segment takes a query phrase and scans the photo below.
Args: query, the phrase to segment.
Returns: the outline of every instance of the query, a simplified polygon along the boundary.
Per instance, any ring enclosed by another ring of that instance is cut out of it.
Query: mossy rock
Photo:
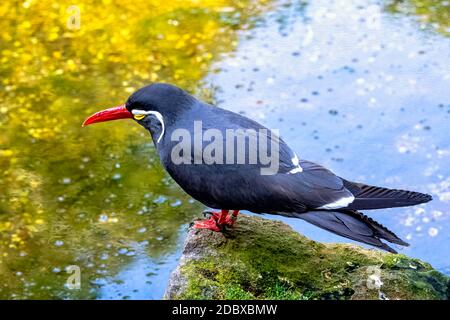
[[[190,229],[179,265],[172,274],[165,295],[165,299],[288,299],[292,300],[305,299],[448,299],[450,295],[450,282],[449,278],[433,269],[429,264],[398,254],[392,254],[348,244],[324,244],[313,241],[297,233],[284,223],[241,214],[235,228],[224,233],[218,233],[207,230]]]

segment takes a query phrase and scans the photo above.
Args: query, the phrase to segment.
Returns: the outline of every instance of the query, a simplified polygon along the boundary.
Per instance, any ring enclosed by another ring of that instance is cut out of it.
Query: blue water
[[[414,207],[365,212],[392,230],[412,245],[408,248],[396,247],[402,254],[423,259],[442,271],[449,273],[450,267],[450,63],[450,40],[432,30],[422,30],[415,18],[385,13],[377,2],[365,1],[313,1],[303,9],[283,9],[284,21],[280,23],[279,12],[268,14],[268,19],[261,27],[241,33],[241,41],[236,52],[226,55],[213,68],[219,71],[206,78],[206,84],[217,88],[216,95],[220,106],[246,115],[273,129],[279,129],[282,137],[301,157],[322,164],[346,179],[387,187],[413,190],[431,194],[435,198],[431,203]],[[349,241],[296,219],[273,217],[287,223],[300,232],[315,240],[326,242],[345,242]]]
[[[180,244],[173,253],[154,259],[150,258],[145,252],[145,250],[137,250],[138,253],[134,260],[116,275],[110,278],[101,279],[101,286],[98,295],[98,299],[112,299],[116,300],[123,299],[161,299],[165,292],[170,274],[176,267],[182,251],[182,247]],[[184,236],[179,239],[181,244],[184,240]],[[185,232],[188,226],[184,226]]]

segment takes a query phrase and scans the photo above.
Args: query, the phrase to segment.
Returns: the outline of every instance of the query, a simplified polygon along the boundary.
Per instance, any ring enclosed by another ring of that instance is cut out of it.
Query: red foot
[[[208,229],[216,232],[220,232],[221,230],[219,226],[217,225],[216,220],[213,215],[210,219],[200,220],[195,222],[193,226],[194,228],[199,229]]]
[[[232,214],[227,214],[225,218],[224,217],[222,225],[223,224],[230,227],[234,225],[235,221],[237,220],[237,216],[239,212],[239,210],[234,210]]]
[[[206,220],[201,220],[194,223],[194,228],[201,229],[207,229],[218,232],[223,230],[225,226],[226,227],[232,227],[236,221],[239,210],[234,210],[231,215],[228,214],[228,210],[221,210],[221,212],[211,212],[211,218]]]

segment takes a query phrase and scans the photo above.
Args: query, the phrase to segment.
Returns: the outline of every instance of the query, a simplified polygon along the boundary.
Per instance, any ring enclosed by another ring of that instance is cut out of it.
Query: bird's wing
[[[301,159],[275,132],[244,116],[216,107],[205,106],[196,113],[194,119],[201,121],[203,134],[208,130],[220,131],[224,148],[229,148],[227,131],[232,130],[237,139],[245,141],[245,151],[236,149],[230,164],[227,152],[223,152],[221,164],[215,164],[208,158],[213,156],[204,150],[194,149],[194,153],[210,165],[204,166],[189,166],[183,169],[184,174],[177,174],[178,168],[167,168],[177,182],[181,185],[192,195],[196,193],[198,199],[201,195],[208,194],[213,198],[213,202],[224,205],[228,203],[247,205],[250,203],[253,210],[263,211],[290,210],[298,212],[307,209],[333,209],[345,207],[353,198],[352,194],[345,187],[342,179],[320,165]],[[278,154],[275,173],[264,175],[260,168],[268,168],[271,164],[264,163],[259,156],[266,153],[272,158],[272,153]],[[199,181],[195,183],[196,187],[190,187],[195,179],[204,179],[200,177],[222,182],[220,188],[206,181]],[[249,154],[258,154],[258,163],[249,165]],[[195,131],[192,118],[186,120],[185,126],[190,127]],[[238,158],[239,153],[244,153],[245,159],[245,164],[239,163]],[[260,145],[265,145],[268,149],[261,152]],[[226,192],[217,189],[223,188],[228,187]],[[250,143],[256,139],[258,144]],[[243,192],[244,185],[249,187]],[[194,140],[191,146],[195,146]],[[277,149],[273,149],[274,144]],[[186,175],[187,170],[190,174]]]
[[[347,189],[342,178],[339,177],[329,170],[324,167],[317,164],[300,158],[282,139],[271,133],[268,139],[276,139],[279,146],[279,164],[278,173],[269,179],[274,184],[278,185],[277,190],[281,187],[286,192],[290,193],[294,192],[291,198],[295,196],[299,202],[308,208],[313,209],[317,208],[324,209],[331,209],[344,208],[354,200],[353,194]]]
[[[427,202],[432,200],[431,196],[423,193],[404,190],[391,189],[352,182],[343,179],[324,167],[309,161],[295,159],[294,163],[289,163],[289,160],[284,159],[284,163],[280,167],[281,171],[279,175],[283,176],[283,180],[292,180],[292,184],[286,181],[290,188],[295,188],[306,206],[312,209],[334,210],[339,209],[344,209],[362,210],[409,206]],[[282,175],[294,176],[289,179]],[[295,166],[298,161],[298,167]]]
[[[409,245],[387,228],[361,213],[355,210],[329,211],[321,211],[312,211],[295,215],[295,217],[302,219],[321,228],[336,234],[353,240],[362,242],[382,249],[396,254],[396,251],[380,240],[383,239],[393,243],[405,246]]]
[[[299,200],[307,207],[311,209],[335,209],[347,207],[354,199],[353,194],[346,188],[342,179],[329,170],[315,163],[304,160],[299,160],[299,166],[285,164],[285,169],[273,177],[277,184],[282,184],[284,187],[294,191]],[[287,168],[291,170],[286,172]]]

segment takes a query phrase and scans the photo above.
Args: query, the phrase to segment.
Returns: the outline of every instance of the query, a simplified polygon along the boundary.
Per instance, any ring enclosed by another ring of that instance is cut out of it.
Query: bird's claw
[[[197,229],[208,229],[213,231],[218,232],[222,231],[221,227],[218,225],[216,220],[213,215],[211,218],[194,222],[193,227]]]
[[[204,210],[202,213],[205,218],[211,218],[209,217],[213,216],[214,212],[210,210]]]
[[[204,210],[202,213],[205,218],[209,218],[213,217],[218,221],[220,219],[221,213],[219,212],[217,212],[209,210]]]
[[[207,219],[198,221],[193,224],[193,227],[197,229],[207,229],[218,232],[223,231],[227,228],[232,227],[236,220],[236,216],[228,214],[229,213],[210,211],[212,210],[204,210],[202,213],[205,218],[210,217]]]

